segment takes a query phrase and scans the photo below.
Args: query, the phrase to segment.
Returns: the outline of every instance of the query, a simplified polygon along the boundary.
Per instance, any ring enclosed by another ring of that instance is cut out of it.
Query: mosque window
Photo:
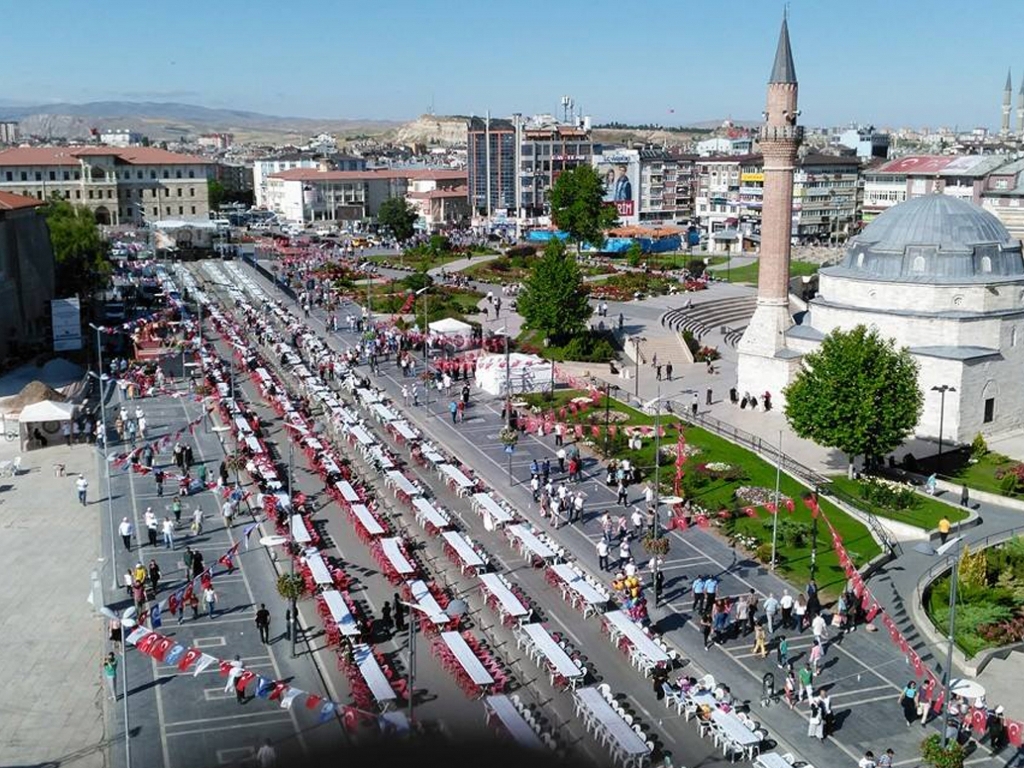
[[[984,273],[992,273],[992,262],[991,257],[986,255],[981,258],[981,271]]]
[[[914,258],[912,264],[912,272],[917,273],[923,273],[925,270],[925,258],[919,255]]]
[[[864,259],[864,252],[858,252],[856,260],[856,267],[863,267]]]
[[[991,423],[994,419],[994,410],[995,398],[987,398],[984,402],[984,414],[983,423]]]

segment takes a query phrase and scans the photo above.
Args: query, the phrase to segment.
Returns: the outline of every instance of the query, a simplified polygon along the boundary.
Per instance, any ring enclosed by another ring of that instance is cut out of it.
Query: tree
[[[517,308],[530,328],[542,330],[548,337],[568,337],[578,333],[584,329],[592,311],[584,289],[582,275],[575,259],[569,257],[563,242],[553,238],[546,247],[543,256],[536,261],[531,272],[525,281],[523,290],[517,301]]]
[[[110,263],[104,258],[106,250],[92,211],[83,206],[74,206],[54,193],[43,210],[48,227],[55,260],[56,296],[69,296],[81,293],[90,294],[97,288],[105,284],[110,271]]]
[[[584,241],[597,248],[603,246],[605,239],[605,231],[615,225],[618,216],[615,208],[604,201],[605,190],[603,180],[591,165],[582,165],[564,172],[558,176],[550,190],[549,197],[553,220],[560,230],[566,232],[579,248]]]
[[[805,367],[785,390],[786,404],[785,413],[790,425],[799,436],[842,451],[849,457],[851,467],[856,456],[880,457],[894,450],[909,436],[919,420],[923,405],[923,397],[917,381],[918,366],[906,348],[896,350],[892,340],[882,340],[877,331],[858,326],[849,332],[835,330],[825,338],[819,350],[805,356]]]
[[[392,197],[385,200],[381,205],[378,211],[377,218],[379,224],[389,230],[398,241],[405,241],[411,238],[414,233],[414,225],[418,218],[418,214],[403,197]]]
[[[208,179],[208,189],[209,207],[213,210],[219,210],[221,204],[225,201],[226,195],[225,188],[222,183],[214,179]]]

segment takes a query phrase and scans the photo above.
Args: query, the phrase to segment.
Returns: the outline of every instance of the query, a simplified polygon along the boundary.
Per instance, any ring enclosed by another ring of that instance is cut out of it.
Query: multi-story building
[[[0,121],[0,144],[15,144],[19,141],[20,135],[20,130],[19,123],[15,121]]]
[[[303,225],[363,221],[376,216],[382,202],[390,197],[407,197],[411,188],[427,196],[421,199],[439,199],[449,195],[466,200],[466,171],[419,169],[374,169],[358,171],[331,171],[324,162],[319,168],[297,168],[277,173],[267,178],[265,207],[291,222]],[[447,210],[454,217],[459,210],[452,197],[447,197],[448,203],[437,205],[440,212]],[[414,197],[410,200],[415,206],[420,198]]]
[[[550,216],[548,193],[555,180],[561,173],[583,165],[591,164],[594,151],[588,117],[575,124],[558,123],[552,116],[535,116],[520,127],[520,155],[518,165],[520,172],[520,206],[525,217],[532,219]]]
[[[143,145],[143,135],[139,132],[126,129],[103,130],[99,135],[99,139],[100,143],[108,146],[124,148]]]
[[[740,163],[739,210],[736,225],[737,231],[756,243],[760,235],[764,187],[764,160],[761,154],[751,154],[741,158]],[[727,225],[732,223],[727,221]]]
[[[200,135],[197,140],[197,145],[205,149],[220,150],[226,150],[233,144],[234,138],[233,134],[229,133],[212,133]]]
[[[889,134],[876,131],[873,126],[852,126],[846,129],[836,131],[832,137],[831,144],[836,147],[844,148],[853,152],[855,156],[863,160],[882,159],[887,159],[890,145],[890,138]]]
[[[799,243],[822,242],[843,242],[860,226],[861,192],[859,184],[860,160],[855,157],[844,157],[820,154],[809,154],[801,160],[793,181],[793,207],[794,235]]]
[[[44,200],[56,194],[76,205],[83,205],[92,210],[99,225],[138,224],[164,218],[203,220],[209,219],[208,176],[212,171],[210,162],[200,157],[178,154],[151,147],[71,147],[21,147],[0,152],[0,190]]]
[[[236,163],[219,162],[215,166],[215,177],[223,186],[226,192],[236,194],[254,193],[253,166]]]
[[[1016,239],[1024,239],[1024,159],[1019,159],[1010,162],[994,170],[986,180],[985,188],[982,194],[982,206],[996,216]]]
[[[23,351],[32,343],[45,340],[50,314],[50,301],[55,296],[55,268],[53,252],[45,221],[37,209],[44,204],[39,199],[0,191],[0,356],[5,358]]]
[[[268,177],[286,171],[296,169],[319,169],[325,160],[329,168],[340,171],[361,171],[366,169],[366,159],[351,156],[337,155],[326,156],[309,152],[294,152],[256,160],[253,165],[253,189],[256,208],[269,208],[266,198]]]
[[[741,178],[740,166],[747,157],[735,156],[719,156],[715,157],[701,157],[696,161],[697,177],[696,214],[700,225],[710,234],[723,230],[732,223],[738,222],[741,210],[740,196]]]
[[[467,130],[467,172],[469,205],[475,215],[489,217],[500,211],[516,214],[517,125],[519,120],[517,115],[513,120],[484,118],[470,118]]]
[[[445,227],[467,224],[471,217],[471,211],[465,174],[456,175],[457,172],[423,172],[417,171],[415,176],[409,177],[405,198],[420,216],[418,227],[427,232],[432,232]]]
[[[639,149],[641,192],[639,202],[639,220],[641,224],[678,223],[691,220],[694,214],[693,201],[694,157],[675,155],[660,149]]]

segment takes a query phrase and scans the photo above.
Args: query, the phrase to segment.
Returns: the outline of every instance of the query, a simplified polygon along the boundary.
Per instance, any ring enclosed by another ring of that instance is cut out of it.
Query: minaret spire
[[[1000,136],[1004,138],[1008,137],[1010,133],[1010,120],[1012,97],[1012,82],[1010,69],[1008,69],[1006,82],[1004,89],[1002,105],[1002,120],[1000,132]]]
[[[784,14],[774,62],[768,83],[797,83],[789,36],[787,18]]]

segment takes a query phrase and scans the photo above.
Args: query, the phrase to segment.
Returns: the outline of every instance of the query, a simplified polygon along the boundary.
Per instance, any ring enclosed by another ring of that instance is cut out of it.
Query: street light
[[[426,294],[432,286],[428,285],[418,290],[413,295],[417,297],[423,295],[424,301],[423,324],[423,350],[424,372],[429,374],[428,343],[429,327],[428,322],[429,318],[428,313],[428,297]],[[429,415],[430,409],[430,390],[432,381],[428,380],[425,384],[426,405]]]
[[[949,619],[947,643],[947,654],[944,672],[944,692],[942,697],[943,707],[948,709],[952,683],[952,671],[955,623],[956,602],[959,566],[960,545],[963,540],[963,536],[959,536],[937,548],[933,548],[928,542],[922,542],[914,546],[914,550],[922,554],[933,557],[943,557],[956,547],[951,566],[949,608]],[[948,735],[946,725],[947,715],[943,712],[941,749],[946,750],[948,742]]]
[[[956,392],[956,389],[949,385],[943,384],[930,387],[932,391],[940,392],[940,420],[938,440],[938,454],[936,458],[936,462],[941,470],[941,459],[943,447],[944,409],[944,405],[945,397],[947,392]]]
[[[773,572],[777,564],[777,535],[779,512],[782,455],[782,429],[779,432],[779,443],[777,457],[776,478],[774,496],[774,502],[775,510],[773,516],[771,557],[770,566]]]
[[[639,336],[633,336],[628,340],[634,345],[635,357],[635,397],[639,399],[639,381],[640,359],[640,347],[641,343],[646,342],[646,338]]]
[[[655,407],[655,443],[654,458],[655,462],[654,475],[654,519],[652,536],[655,541],[659,538],[660,472],[660,408],[662,397],[660,383],[658,381],[658,396],[644,407],[646,411],[653,403]],[[655,608],[659,603],[659,597],[658,576],[660,568],[659,556],[656,551],[652,556],[654,566],[652,573],[654,584],[653,593]]]
[[[512,421],[510,355],[509,336],[505,325],[502,328],[494,332],[495,335],[504,334],[505,344],[505,363],[506,377],[505,392],[506,396],[505,409],[505,415],[506,427],[511,435],[513,429]],[[514,445],[510,443],[506,447],[506,451],[508,458],[508,473],[510,486],[514,484],[512,463],[512,459],[514,450]]]
[[[408,692],[409,698],[408,717],[410,724],[414,722],[416,656],[416,628],[417,622],[415,616],[410,615],[408,628],[409,634]],[[453,599],[440,614],[434,614],[428,611],[418,604],[401,601],[399,603],[432,619],[441,617],[454,620],[466,614],[468,610],[468,604],[463,599]]]

